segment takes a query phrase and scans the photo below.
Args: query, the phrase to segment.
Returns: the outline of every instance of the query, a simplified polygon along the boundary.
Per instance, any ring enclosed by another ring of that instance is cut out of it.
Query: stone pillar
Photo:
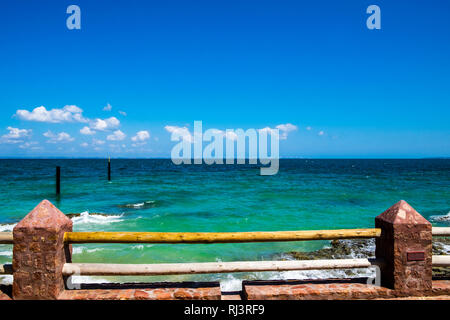
[[[395,294],[400,296],[413,295],[417,296],[426,294],[432,291],[432,228],[431,223],[424,218],[406,202],[402,200],[375,218],[375,226],[382,229],[381,237],[376,239],[376,257],[381,258],[385,261],[385,265],[381,269],[381,283],[382,285],[395,290]]]
[[[65,262],[70,262],[71,252],[70,246],[65,246],[63,241],[64,233],[72,231],[72,221],[47,200],[44,200],[36,207],[15,226],[13,230],[14,243],[13,252],[13,299],[57,299],[64,289],[64,280],[62,274],[62,269]]]

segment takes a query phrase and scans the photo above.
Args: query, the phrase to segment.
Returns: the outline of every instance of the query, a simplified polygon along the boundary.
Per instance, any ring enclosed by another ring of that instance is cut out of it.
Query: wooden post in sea
[[[108,161],[108,181],[111,181],[111,161],[109,156]]]
[[[56,195],[60,196],[60,166],[56,166]]]

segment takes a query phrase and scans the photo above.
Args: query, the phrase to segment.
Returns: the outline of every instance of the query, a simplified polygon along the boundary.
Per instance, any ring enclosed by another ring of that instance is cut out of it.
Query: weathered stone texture
[[[385,265],[381,269],[381,281],[382,285],[395,290],[397,295],[425,295],[430,293],[432,288],[432,225],[407,203],[402,200],[375,218],[375,226],[382,229],[381,237],[376,239],[376,257],[381,258],[385,261]],[[419,255],[423,253],[424,257],[424,261],[408,261],[407,256],[409,252],[419,252]]]
[[[433,280],[432,283],[432,291],[433,295],[450,295],[450,280]]]
[[[75,290],[65,290],[59,297],[59,299],[66,300],[221,300],[221,294],[220,285],[217,281],[212,283],[159,283],[137,284],[101,284],[85,285],[82,287],[88,287]]]
[[[243,295],[245,299],[250,300],[347,300],[362,299],[387,298],[393,297],[393,291],[386,288],[355,281],[356,280],[344,279],[341,280],[336,279],[327,281],[303,281],[299,280],[277,281],[243,281]]]
[[[63,239],[64,233],[72,231],[72,221],[47,200],[44,200],[14,227],[13,232],[14,239],[13,256],[13,268],[14,272],[13,289],[13,295],[14,299],[57,299],[58,295],[64,290],[64,281],[62,275],[62,269],[65,262],[70,260],[70,247],[65,249]]]
[[[386,288],[365,283],[356,279],[335,279],[331,280],[301,280],[271,281],[243,281],[243,298],[249,300],[356,300],[361,299],[365,300],[374,299],[380,300],[403,299],[450,300],[450,280],[440,280],[432,282],[433,290],[428,295],[416,296],[405,296],[397,291]]]

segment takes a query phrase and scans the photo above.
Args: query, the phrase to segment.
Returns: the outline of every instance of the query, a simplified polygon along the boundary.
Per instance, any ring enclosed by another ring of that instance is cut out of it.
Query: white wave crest
[[[75,275],[71,276],[71,281],[73,285],[79,284],[106,283],[110,283],[111,281],[104,279],[95,277],[87,276],[78,276]]]
[[[134,245],[129,248],[133,249],[142,250],[145,248],[149,248],[155,246],[151,244],[142,245],[144,244],[137,244],[139,245]]]
[[[85,247],[74,246],[72,250],[72,253],[74,254],[78,254],[85,253],[83,252],[90,253],[105,250],[104,248],[97,248],[89,249]]]
[[[12,232],[14,227],[16,226],[16,222],[15,224],[4,224],[0,225],[0,232]]]
[[[11,275],[0,275],[0,284],[3,285],[12,285],[13,281],[13,276]]]
[[[10,251],[0,251],[0,256],[3,256],[12,257],[13,253],[12,254],[12,250]]]
[[[450,212],[449,212],[445,215],[436,215],[430,216],[430,220],[438,222],[450,222]]]
[[[98,224],[103,225],[123,221],[122,215],[105,215],[91,214],[87,211],[80,213],[80,215],[72,218],[72,219],[74,225],[93,224]]]
[[[445,243],[443,242],[437,241],[433,241],[433,246],[437,246],[436,247],[443,252],[438,254],[442,254],[449,255],[450,253],[450,244]]]
[[[133,208],[141,208],[149,206],[154,205],[156,201],[154,200],[150,200],[146,201],[137,203],[132,203],[123,205],[120,207]]]
[[[123,214],[119,215],[109,215],[91,214],[87,211],[81,212],[79,216],[72,217],[71,219],[74,225],[88,225],[93,224],[106,225],[112,223],[119,222],[123,221]],[[12,232],[17,223],[11,224],[0,224],[0,232]]]

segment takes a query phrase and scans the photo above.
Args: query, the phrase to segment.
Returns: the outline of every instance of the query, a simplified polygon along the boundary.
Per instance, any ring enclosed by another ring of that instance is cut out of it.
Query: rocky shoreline
[[[330,259],[369,258],[375,257],[375,239],[354,239],[352,240],[332,240],[329,246],[321,249],[309,252],[290,251],[285,253],[284,255],[285,259],[303,260]],[[450,238],[434,238],[432,250],[433,255],[446,255],[450,254]],[[433,267],[433,277],[440,278],[450,278],[450,268],[440,267]]]

